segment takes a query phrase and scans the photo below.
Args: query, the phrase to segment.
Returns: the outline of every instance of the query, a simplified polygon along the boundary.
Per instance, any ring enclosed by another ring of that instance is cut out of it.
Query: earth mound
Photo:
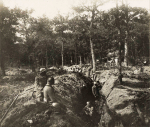
[[[20,94],[17,100],[13,105],[5,118],[2,123],[2,127],[26,127],[31,126],[42,127],[60,127],[58,126],[64,127],[68,126],[69,127],[82,127],[87,124],[86,123],[82,118],[80,114],[84,106],[86,101],[94,99],[94,98],[91,91],[92,84],[92,80],[83,76],[82,74],[76,73],[72,73],[70,74],[66,74],[58,76],[55,77],[55,85],[53,85],[54,89],[55,89],[57,101],[59,105],[59,110],[58,110],[51,105],[53,104],[47,103],[48,104],[42,103],[36,103],[34,99],[32,98],[32,94],[34,85],[29,86],[24,89]],[[86,86],[86,89],[82,90],[82,86]],[[80,92],[83,91],[85,92]]]

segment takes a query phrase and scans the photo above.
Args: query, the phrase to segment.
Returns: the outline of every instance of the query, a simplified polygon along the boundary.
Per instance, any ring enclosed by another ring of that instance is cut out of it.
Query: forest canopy
[[[96,59],[102,61],[103,58],[108,57],[109,52],[114,52],[120,49],[118,43],[121,42],[121,47],[123,59],[129,64],[136,64],[139,59],[143,60],[148,58],[149,54],[149,19],[150,19],[148,11],[146,9],[138,7],[131,7],[123,4],[117,8],[112,8],[107,11],[99,11],[100,3],[94,2],[89,6],[84,5],[82,6],[77,6],[72,8],[74,12],[73,14],[68,14],[68,16],[63,16],[59,14],[55,17],[52,20],[45,16],[37,18],[31,16],[33,10],[24,10],[17,8],[12,9],[5,7],[3,3],[0,3],[0,67],[3,75],[5,75],[5,68],[8,66],[30,66],[34,71],[37,66],[47,66],[45,67],[54,66],[67,65],[83,63],[89,63],[94,60],[93,66]]]

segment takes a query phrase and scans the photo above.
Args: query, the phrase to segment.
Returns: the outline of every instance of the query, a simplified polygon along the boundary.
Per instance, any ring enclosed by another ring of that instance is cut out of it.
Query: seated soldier
[[[47,101],[55,102],[55,97],[54,88],[52,86],[54,83],[54,79],[55,78],[51,77],[47,80],[47,83],[44,88],[43,93],[44,91],[44,102],[49,102]]]
[[[87,104],[83,109],[83,111],[86,115],[91,116],[93,115],[93,107],[92,107],[90,102],[88,100]]]
[[[41,69],[39,73],[35,78],[35,84],[34,82],[35,87],[34,91],[36,92],[36,98],[38,102],[43,100],[43,89],[46,84],[47,80],[46,69]]]

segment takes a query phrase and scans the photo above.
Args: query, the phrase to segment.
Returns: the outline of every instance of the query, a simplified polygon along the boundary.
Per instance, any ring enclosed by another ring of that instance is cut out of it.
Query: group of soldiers
[[[37,102],[54,102],[56,101],[55,96],[53,85],[54,85],[54,77],[51,76],[50,78],[47,74],[47,72],[45,68],[41,68],[38,73],[36,77],[35,78],[35,84],[34,82],[35,87],[34,91],[36,98]],[[81,69],[77,67],[73,68],[71,68],[73,72],[81,72]]]
[[[41,68],[39,72],[35,78],[35,88],[34,90],[36,94],[36,98],[37,102],[42,102],[46,103],[51,102],[51,103],[56,102],[56,99],[54,89],[53,87],[54,83],[54,77],[49,77],[47,76],[47,72],[45,68]],[[100,81],[94,81],[93,84],[92,88],[92,92],[96,100],[99,100],[100,98],[100,90],[102,89],[102,85],[98,82]],[[94,110],[92,105],[91,105],[90,101],[88,101],[86,106],[83,109],[84,114],[90,117],[92,117],[93,113]],[[77,73],[80,69],[77,69],[76,67],[76,69]]]
[[[92,88],[92,92],[95,98],[96,101],[97,99],[97,101],[103,97],[100,96],[103,96],[99,93],[101,93],[102,86],[99,81],[94,81]],[[87,103],[87,105],[83,108],[83,112],[84,111],[86,115],[92,116],[94,109],[93,111],[93,107],[90,102],[89,100]]]

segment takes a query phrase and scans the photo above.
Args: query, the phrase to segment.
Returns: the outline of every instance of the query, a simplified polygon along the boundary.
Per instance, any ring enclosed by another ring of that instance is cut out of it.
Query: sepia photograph
[[[0,0],[0,127],[150,127],[150,0]]]

